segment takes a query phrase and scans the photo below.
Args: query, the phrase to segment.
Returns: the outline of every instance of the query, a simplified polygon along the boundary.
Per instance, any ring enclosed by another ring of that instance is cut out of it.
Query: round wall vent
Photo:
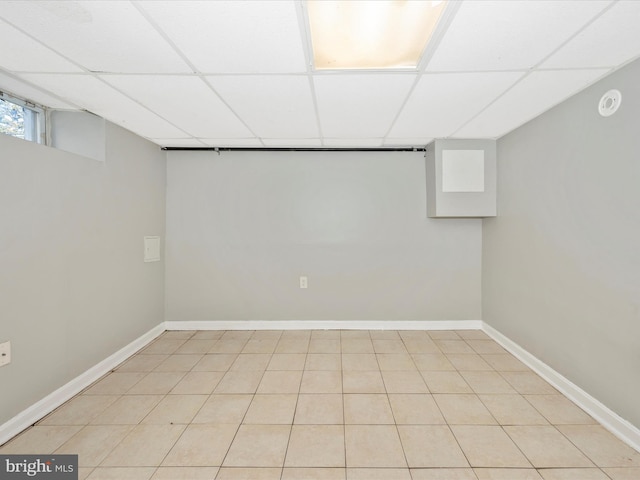
[[[621,102],[621,92],[617,90],[613,89],[606,92],[601,98],[599,102],[598,109],[600,116],[607,117],[613,115],[617,111],[620,106]]]

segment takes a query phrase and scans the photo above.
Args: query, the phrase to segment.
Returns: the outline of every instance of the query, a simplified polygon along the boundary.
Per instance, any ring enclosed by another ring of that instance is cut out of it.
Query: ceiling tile
[[[449,136],[517,81],[523,74],[519,72],[492,72],[483,73],[426,74],[422,76],[390,132],[388,137],[416,137],[441,138]]]
[[[190,68],[130,2],[114,1],[3,1],[0,16],[28,33],[56,51],[80,64],[90,71],[98,72],[133,73],[161,72],[166,73],[190,72]]]
[[[175,76],[109,75],[100,77],[107,82],[138,101],[148,108],[167,120],[177,125],[194,137],[248,137],[252,134],[201,78],[194,76]]]
[[[368,137],[381,138],[386,135],[408,94],[417,74],[394,75],[378,74],[360,74],[314,75],[314,84],[322,130],[324,137],[343,138],[363,138]]]
[[[308,78],[304,76],[273,76],[251,75],[249,76],[235,76],[205,77],[224,100],[247,124],[257,136],[269,138],[306,138],[319,136],[315,112]]]
[[[638,23],[640,19],[640,2],[633,0],[619,2],[542,64],[542,68],[591,67],[611,67],[619,65],[640,55],[640,37]]]
[[[149,140],[163,147],[196,147],[194,148],[202,147],[206,147],[206,145],[197,139],[193,138],[150,138]]]
[[[386,146],[400,146],[423,147],[427,145],[433,141],[433,138],[420,137],[408,138],[397,138],[389,137],[384,140],[383,144]]]
[[[582,0],[568,1],[546,0],[527,1],[517,0],[495,0],[493,1],[467,1],[462,4],[428,64],[427,71],[489,71],[531,68],[541,61],[607,6],[611,0]]]
[[[132,100],[123,95],[93,76],[87,75],[55,74],[24,74],[23,77],[34,84],[40,86],[85,109],[144,137],[157,138],[176,138],[183,137],[185,133]]]
[[[10,71],[27,72],[45,72],[68,73],[80,72],[83,70],[32,38],[24,34],[4,21],[0,20],[0,45],[6,46],[10,45],[19,46],[19,48],[4,48],[0,49],[0,65],[5,69]]]
[[[469,123],[455,133],[454,137],[482,138],[486,137],[491,138],[499,137],[518,127],[559,103],[592,83],[608,71],[601,69],[582,70],[540,71],[530,74]]]
[[[322,144],[319,138],[297,138],[289,139],[285,138],[279,139],[275,139],[261,138],[264,145],[272,147],[280,147],[284,148],[289,147],[320,147]]]
[[[199,140],[209,147],[259,147],[263,146],[262,142],[258,138],[252,137],[254,138],[200,138]]]
[[[201,73],[290,73],[307,71],[296,10],[293,1],[260,1],[182,1],[140,2],[141,6],[195,66]]]
[[[77,110],[77,106],[71,104],[46,93],[24,81],[13,76],[0,72],[0,90],[39,105],[51,108],[58,109]]]
[[[323,145],[329,147],[343,147],[347,148],[349,147],[353,148],[362,147],[379,147],[383,145],[383,138],[323,138]]]

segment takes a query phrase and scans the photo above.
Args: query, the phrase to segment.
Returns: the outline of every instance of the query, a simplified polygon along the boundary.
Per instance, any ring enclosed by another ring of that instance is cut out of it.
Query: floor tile
[[[344,416],[345,424],[365,424],[369,425],[380,424],[393,424],[394,420],[391,408],[386,394],[344,394]]]
[[[417,368],[422,371],[455,371],[455,367],[453,365],[445,355],[441,353],[420,353],[411,355]]]
[[[106,376],[87,389],[83,394],[88,395],[120,395],[125,393],[146,376],[146,373],[136,372],[115,372]]]
[[[285,424],[289,425],[293,423],[294,413],[296,408],[297,394],[256,394],[253,399],[245,416],[243,422],[245,424]]]
[[[263,372],[259,371],[240,371],[234,372],[228,371],[215,388],[214,394],[222,394],[231,393],[242,394],[255,393],[262,378]]]
[[[345,453],[344,430],[343,425],[293,425],[291,432],[285,462],[285,467],[345,467]]]
[[[427,468],[423,469],[411,469],[412,480],[477,480],[476,476],[471,468]]]
[[[417,368],[411,356],[407,353],[402,354],[394,353],[380,353],[376,355],[380,370],[387,371],[417,371]]]
[[[309,338],[281,338],[278,343],[274,352],[276,354],[294,354],[299,353],[305,354],[308,352],[309,344]]]
[[[281,480],[345,480],[346,472],[344,468],[283,468]]]
[[[503,377],[520,394],[557,394],[558,392],[549,384],[535,373],[531,372],[513,371],[515,372],[500,372]]]
[[[530,463],[501,427],[495,426],[456,425],[451,427],[455,437],[472,467],[501,468],[522,468],[531,467]]]
[[[308,354],[306,359],[305,370],[324,371],[322,370],[339,371],[342,369],[341,362],[341,354]]]
[[[185,375],[187,372],[153,372],[149,373],[128,391],[126,395],[132,394],[135,395],[143,394],[147,395],[160,394],[168,394]]]
[[[507,353],[508,354],[482,354],[483,359],[489,364],[497,371],[531,371],[528,367],[518,360],[513,356]]]
[[[199,331],[196,331],[193,336],[189,338],[196,339],[219,339],[223,336],[224,332],[225,331],[217,330],[203,330]]]
[[[412,371],[381,371],[386,391],[389,393],[430,393],[421,375],[416,369]]]
[[[500,425],[548,425],[547,420],[520,395],[506,394],[493,394],[489,395],[479,395],[480,399]]]
[[[466,381],[458,372],[452,371],[421,371],[421,374],[428,388],[431,393],[450,394],[454,394],[473,393],[473,391]]]
[[[173,354],[182,344],[186,342],[187,338],[173,338],[166,336],[157,339],[139,353],[144,354]]]
[[[542,469],[538,471],[544,480],[610,480],[610,478],[601,470],[597,468],[580,469],[561,468],[563,469]]]
[[[115,370],[118,372],[149,372],[153,370],[161,363],[168,358],[169,355],[165,354],[159,354],[155,355],[151,354],[147,355],[141,354],[132,357],[121,365]]]
[[[231,467],[221,467],[215,480],[280,480],[281,478],[282,468],[253,468]]]
[[[591,417],[564,396],[560,395],[526,395],[525,397],[529,403],[545,417],[551,424],[566,424],[570,425],[583,424],[592,424],[597,423]]]
[[[342,353],[342,365],[343,371],[372,371],[379,370],[378,362],[374,353],[364,353],[359,354],[351,353]]]
[[[507,354],[506,350],[502,347],[496,342],[492,340],[476,339],[465,339],[466,341],[476,353],[481,354]]]
[[[162,464],[164,466],[201,466],[203,467],[220,466],[235,436],[238,426],[229,424],[221,425],[189,425],[167,455]]]
[[[210,354],[237,354],[241,352],[244,348],[248,340],[242,339],[225,339],[224,337],[214,344],[214,346],[207,352]]]
[[[450,330],[435,330],[431,331],[427,331],[427,334],[434,340],[461,340],[461,338],[456,331]]]
[[[186,427],[183,425],[137,425],[129,434],[105,459],[100,466],[115,467],[133,467],[158,466],[163,460],[180,436]]]
[[[219,469],[216,467],[160,467],[151,478],[151,480],[210,480],[215,479]]]
[[[272,356],[271,354],[255,353],[241,353],[236,359],[229,369],[231,371],[262,371],[266,370]]]
[[[462,371],[495,371],[489,364],[484,361],[480,355],[474,354],[446,354],[447,359],[452,363],[457,370]]]
[[[75,397],[57,409],[38,423],[38,425],[85,425],[119,399],[120,397],[116,395],[81,395]]]
[[[192,371],[185,374],[185,375],[169,393],[172,394],[211,394],[224,375],[225,374],[222,372]]]
[[[213,371],[226,372],[231,366],[236,359],[238,355],[234,353],[226,354],[210,354],[204,355],[192,369],[194,372],[203,371]]]
[[[460,340],[438,340],[434,339],[435,343],[442,352],[446,354],[449,353],[467,353],[471,354],[475,353],[473,349],[464,341]]]
[[[313,424],[317,425],[324,424],[344,424],[343,407],[343,396],[339,394],[300,394],[298,398],[294,421],[294,424]]]
[[[451,467],[468,467],[469,465],[448,426],[442,426],[422,425],[418,426],[400,425],[398,429],[408,464],[412,468],[436,467],[440,468]]]
[[[492,340],[486,333],[481,330],[477,330],[473,329],[474,330],[456,330],[456,332],[460,338],[467,340]]]
[[[52,453],[59,448],[82,429],[82,426],[35,426],[28,429],[1,447],[0,448],[0,454],[48,454]]]
[[[121,424],[137,424],[141,422],[162,399],[163,395],[127,395],[121,397],[104,411],[95,417],[90,423],[96,425]]]
[[[468,394],[434,394],[433,396],[448,424],[457,425],[490,425],[498,423],[476,395]]]
[[[283,467],[291,426],[279,425],[241,425],[223,463],[224,466],[254,467]]]
[[[382,376],[379,371],[343,371],[342,380],[344,393],[384,393],[386,392]]]
[[[432,396],[428,394],[389,394],[388,396],[396,424],[401,425],[415,425],[444,424],[445,420],[441,413]]]
[[[294,353],[275,353],[272,357],[267,369],[268,370],[304,370],[306,358],[306,354]]]
[[[134,427],[131,425],[107,425],[103,426],[86,426],[70,439],[55,452],[57,454],[78,454],[79,467],[97,467],[104,459],[131,431]]]
[[[535,468],[594,467],[593,463],[586,457],[554,427],[550,426],[508,426],[503,428],[529,460]]]
[[[372,341],[368,338],[343,338],[341,341],[341,349],[342,353],[355,354],[374,353],[373,345]]]
[[[613,468],[604,468],[605,473],[613,480],[635,480],[640,479],[640,468],[622,468],[617,467]]]
[[[270,338],[256,339],[252,338],[247,342],[242,350],[242,353],[249,354],[270,354],[274,353],[276,347],[278,342],[278,338]]]
[[[460,373],[472,389],[478,394],[502,394],[517,393],[504,378],[497,372],[481,371],[461,371]]]
[[[257,394],[284,393],[299,393],[303,372],[301,371],[266,371],[263,376],[257,390]]]
[[[185,372],[191,370],[202,358],[205,354],[178,354],[170,356],[156,367],[153,371],[157,372]]]
[[[398,331],[394,330],[369,330],[369,335],[372,340],[400,340],[401,338]]]
[[[340,371],[305,371],[302,377],[302,381],[300,387],[300,393],[342,393],[343,389],[342,384],[342,376]]]
[[[175,354],[205,354],[214,346],[218,339],[197,339],[191,338],[184,343],[176,350]]]
[[[341,340],[350,339],[372,339],[368,330],[340,330],[340,336]]]
[[[333,339],[315,338],[312,334],[312,337],[310,341],[308,353],[341,353],[340,339]]]
[[[640,467],[640,453],[636,451],[618,439],[600,425],[567,425],[557,427],[565,436],[595,463],[600,467]]]
[[[373,469],[361,468],[350,468],[346,470],[347,476],[347,480],[412,480],[409,468],[400,469],[388,468],[377,468]]]
[[[398,339],[374,339],[372,340],[375,353],[387,353],[406,354],[407,352],[406,348],[404,344],[401,339],[397,338]]]
[[[206,401],[193,420],[193,424],[221,424],[225,423],[236,424],[240,424],[244,417],[254,395],[231,395],[233,394],[217,395],[214,394]]]
[[[504,469],[478,468],[474,469],[474,471],[479,480],[544,480],[535,469],[512,469],[514,468]]]
[[[155,467],[115,467],[111,468],[99,467],[94,470],[89,476],[87,480],[149,480],[155,472]]]
[[[395,425],[345,425],[346,460],[347,467],[395,467],[406,468],[407,466],[402,447]]]
[[[207,395],[168,395],[162,399],[148,415],[143,419],[141,423],[148,424],[186,424],[190,423],[206,401],[208,397]]]
[[[403,339],[403,342],[407,351],[411,354],[441,354],[440,350],[437,346],[432,340],[428,338],[422,339]]]

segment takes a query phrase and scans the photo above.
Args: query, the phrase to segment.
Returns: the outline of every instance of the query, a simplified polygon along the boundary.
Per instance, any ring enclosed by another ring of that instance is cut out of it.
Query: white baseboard
[[[42,399],[0,426],[0,445],[6,442],[47,415],[97,380],[135,353],[165,331],[164,323],[161,323],[129,344]]]
[[[447,320],[439,321],[385,320],[381,321],[375,320],[255,320],[223,320],[209,321],[204,320],[200,321],[165,321],[165,329],[170,330],[302,330],[333,330],[337,329],[346,330],[480,330],[482,326],[482,320]]]
[[[629,422],[622,418],[603,404],[539,359],[489,325],[483,322],[482,330],[493,339],[522,362],[529,367],[596,420],[617,437],[636,450],[640,452],[640,430]]]

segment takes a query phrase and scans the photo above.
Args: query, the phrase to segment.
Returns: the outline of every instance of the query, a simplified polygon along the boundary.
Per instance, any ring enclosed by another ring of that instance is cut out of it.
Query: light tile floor
[[[228,479],[459,480],[640,480],[640,454],[616,438],[482,332],[476,331],[194,331],[166,333],[73,399],[0,448],[0,453],[79,453],[80,479],[155,480]]]

